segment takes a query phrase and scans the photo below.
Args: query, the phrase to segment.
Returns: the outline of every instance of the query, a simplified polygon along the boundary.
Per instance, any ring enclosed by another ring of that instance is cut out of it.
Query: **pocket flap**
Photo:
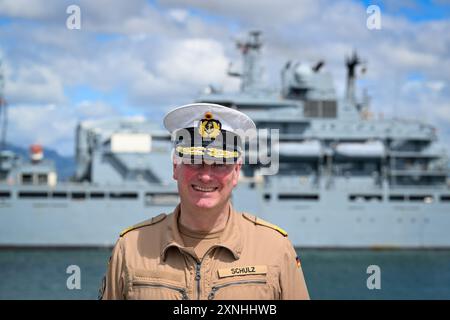
[[[185,275],[181,272],[175,272],[171,271],[154,269],[155,270],[141,269],[134,269],[132,275],[133,275],[133,279],[138,280],[168,280],[166,281],[181,283],[183,280],[183,275]]]

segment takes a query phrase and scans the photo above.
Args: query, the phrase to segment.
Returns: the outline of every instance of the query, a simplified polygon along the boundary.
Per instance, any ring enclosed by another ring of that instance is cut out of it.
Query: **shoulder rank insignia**
[[[200,121],[198,126],[198,130],[201,137],[207,139],[215,139],[221,132],[221,126],[222,126],[220,121],[213,119],[212,113],[210,112],[206,112],[204,116],[206,117]]]
[[[288,236],[288,233],[286,231],[279,227],[275,225],[265,221],[261,219],[246,213],[242,215],[248,220],[256,224],[268,227],[277,231],[281,234],[286,237]]]
[[[137,224],[125,229],[120,233],[120,237],[122,237],[127,233],[133,230],[143,227],[152,225],[161,221],[167,216],[164,213],[147,220]]]

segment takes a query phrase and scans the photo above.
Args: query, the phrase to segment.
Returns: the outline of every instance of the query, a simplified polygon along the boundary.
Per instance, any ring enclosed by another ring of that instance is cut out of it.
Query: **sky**
[[[73,155],[75,127],[81,120],[128,116],[141,116],[161,124],[164,114],[173,107],[191,102],[211,83],[227,91],[239,90],[239,80],[225,76],[230,61],[239,68],[239,56],[234,41],[244,37],[249,30],[262,30],[264,40],[263,61],[267,86],[279,86],[281,69],[289,59],[313,63],[321,59],[326,61],[325,69],[333,74],[338,95],[343,96],[345,87],[345,57],[355,49],[367,64],[367,72],[358,79],[358,94],[365,88],[371,97],[372,112],[378,117],[416,119],[433,124],[437,129],[441,144],[450,149],[450,0],[425,0],[421,1],[389,0],[382,1],[268,0],[182,0],[151,1],[139,0],[78,0],[0,0],[0,57],[5,80],[4,95],[8,103],[8,143],[26,147],[34,142],[53,148],[63,155]],[[66,24],[72,13],[66,8],[76,4],[80,10],[80,29],[69,29]],[[380,8],[380,29],[369,29],[366,24],[372,13],[367,11],[372,4]]]

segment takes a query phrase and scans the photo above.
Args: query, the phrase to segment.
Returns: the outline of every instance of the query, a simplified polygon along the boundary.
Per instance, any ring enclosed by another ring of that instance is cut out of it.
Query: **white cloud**
[[[450,102],[446,102],[448,103],[444,103],[436,107],[436,115],[447,123],[447,124],[450,123]],[[450,145],[447,146],[450,147]],[[448,129],[448,126],[447,127]]]
[[[5,91],[5,95],[8,101],[13,104],[18,103],[60,103],[65,101],[63,84],[59,75],[49,68],[41,65],[31,65],[19,66],[17,70],[13,70],[6,64],[5,72],[6,78]]]
[[[428,88],[437,93],[441,92],[446,86],[446,84],[442,81],[430,81],[426,84]]]
[[[168,15],[175,21],[179,23],[185,23],[189,15],[189,12],[186,10],[182,9],[178,9],[174,8],[176,9],[171,9],[168,11]]]
[[[283,23],[300,23],[312,16],[317,16],[322,11],[323,1],[305,0],[300,1],[296,0],[274,1],[270,0],[248,1],[235,0],[221,1],[185,0],[164,0],[159,4],[167,7],[186,8],[193,8],[200,9],[212,15],[226,17],[233,20],[237,19],[246,24],[256,25],[260,27],[266,26],[269,23],[276,28],[279,22],[283,19]]]
[[[77,118],[81,114],[96,117],[108,112],[120,112],[102,101],[82,103],[76,108],[78,115],[66,105],[76,104],[64,95],[68,87],[84,86],[105,96],[118,92],[125,97],[125,106],[152,115],[178,103],[189,103],[208,83],[220,84],[227,90],[237,89],[237,80],[225,76],[229,61],[238,62],[239,57],[232,40],[250,29],[261,28],[266,41],[263,48],[265,66],[272,86],[279,84],[281,66],[289,59],[307,60],[313,63],[320,59],[326,60],[326,68],[333,73],[339,94],[343,94],[345,81],[344,59],[355,47],[368,63],[368,73],[363,77],[372,97],[374,111],[399,116],[425,113],[431,122],[439,118],[439,127],[450,127],[450,120],[445,116],[449,101],[450,63],[450,21],[432,21],[417,23],[382,12],[382,30],[367,30],[365,5],[350,1],[300,1],[294,0],[268,1],[238,1],[168,0],[154,5],[144,0],[91,2],[79,1],[82,15],[82,31],[70,32],[65,27],[65,8],[71,1],[54,2],[34,1],[22,11],[18,9],[21,1],[0,1],[0,15],[40,20],[33,29],[17,21],[0,29],[7,69],[7,99],[14,104],[44,109],[49,121],[58,121],[69,114]],[[412,74],[419,74],[422,80],[408,80]],[[49,104],[55,104],[55,111],[46,109]],[[98,41],[97,36],[105,38]]]
[[[50,13],[54,12],[57,1],[47,0],[4,0],[0,2],[0,15],[12,17],[29,18],[41,18],[48,17]]]
[[[62,154],[69,154],[73,153],[73,139],[76,122],[76,119],[69,107],[56,106],[51,103],[46,105],[33,106],[27,105],[19,105],[9,109],[8,141],[14,144],[22,146],[27,146],[36,143],[57,148]]]
[[[102,101],[96,101],[82,100],[75,108],[75,112],[78,116],[78,118],[83,119],[92,119],[115,116],[118,115],[118,111],[113,108],[109,105]]]
[[[397,44],[389,43],[384,43],[379,46],[380,51],[386,53],[382,55],[389,60],[384,62],[388,62],[393,65],[397,65],[398,67],[415,68],[431,68],[437,65],[438,61],[438,57],[430,53],[413,50],[405,46],[403,47]]]
[[[8,142],[24,147],[37,143],[47,147],[56,148],[62,155],[69,155],[74,153],[74,141],[76,126],[79,121],[86,119],[101,119],[107,117],[112,117],[117,115],[117,111],[103,102],[99,101],[90,101],[86,100],[75,106],[63,105],[57,106],[53,104],[20,104],[9,108]]]
[[[225,56],[224,51],[220,43],[210,39],[187,39],[175,43],[169,47],[161,61],[156,62],[156,70],[170,81],[193,84],[198,86],[216,80],[224,80],[223,74],[227,67],[227,59]]]

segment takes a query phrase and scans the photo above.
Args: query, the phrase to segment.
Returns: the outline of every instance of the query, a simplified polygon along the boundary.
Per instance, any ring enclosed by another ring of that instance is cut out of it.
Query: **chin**
[[[209,199],[202,199],[198,201],[195,204],[196,207],[204,209],[211,209],[215,207],[218,203],[216,201],[212,201]]]

